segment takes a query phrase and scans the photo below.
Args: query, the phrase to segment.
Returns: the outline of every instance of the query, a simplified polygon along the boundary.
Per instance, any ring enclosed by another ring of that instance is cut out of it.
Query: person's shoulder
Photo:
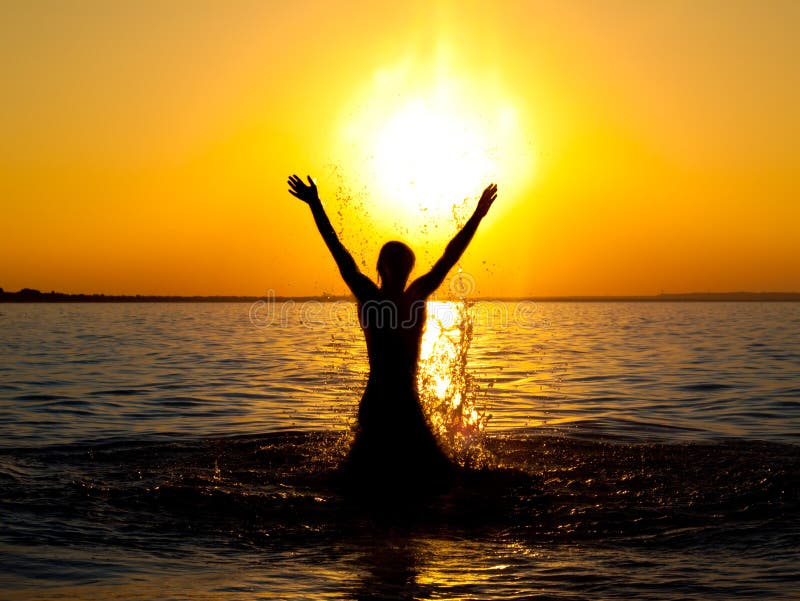
[[[377,285],[373,284],[370,286],[364,286],[357,295],[356,300],[359,307],[371,306],[385,303],[391,301],[381,290]]]
[[[419,278],[412,282],[404,292],[404,301],[409,304],[420,302],[424,303],[429,295],[423,278]]]
[[[350,287],[358,303],[361,304],[375,299],[379,296],[380,290],[376,284],[368,277],[360,273],[351,283]]]

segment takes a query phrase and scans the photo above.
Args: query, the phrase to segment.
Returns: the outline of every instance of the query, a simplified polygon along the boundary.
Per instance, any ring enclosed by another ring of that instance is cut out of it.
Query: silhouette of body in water
[[[407,285],[415,260],[413,251],[404,243],[396,241],[387,242],[381,249],[377,264],[380,286],[361,273],[351,255],[341,243],[324,210],[315,184],[309,175],[307,184],[295,174],[288,179],[290,193],[310,206],[315,222],[345,281],[357,300],[359,319],[366,339],[370,370],[368,382],[359,407],[355,440],[344,467],[347,474],[366,486],[439,484],[448,480],[456,468],[441,449],[428,426],[419,401],[416,381],[421,339],[426,319],[426,300],[441,285],[447,274],[461,256],[496,197],[497,187],[493,183],[485,189],[472,216],[447,246],[443,255],[428,272]]]

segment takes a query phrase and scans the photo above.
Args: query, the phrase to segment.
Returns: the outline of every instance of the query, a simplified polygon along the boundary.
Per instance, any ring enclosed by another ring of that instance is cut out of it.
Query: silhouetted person
[[[393,486],[435,484],[444,481],[453,473],[454,467],[439,446],[428,426],[419,401],[416,382],[421,339],[426,319],[426,300],[441,285],[447,274],[461,256],[496,197],[497,187],[493,183],[485,189],[473,215],[447,246],[445,252],[429,272],[406,285],[416,259],[412,250],[402,242],[390,241],[381,248],[377,264],[380,286],[359,271],[355,261],[339,240],[322,206],[315,183],[309,176],[307,185],[295,174],[288,179],[290,193],[309,205],[319,231],[336,262],[344,280],[357,299],[359,318],[366,339],[370,369],[369,379],[359,407],[356,436],[345,466],[347,473],[366,486]]]

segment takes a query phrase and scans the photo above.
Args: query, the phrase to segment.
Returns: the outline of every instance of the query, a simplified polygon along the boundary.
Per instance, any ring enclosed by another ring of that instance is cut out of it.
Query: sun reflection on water
[[[483,432],[490,417],[485,410],[476,405],[477,384],[467,370],[467,356],[472,336],[472,318],[469,304],[465,301],[451,302],[430,301],[428,305],[428,316],[421,344],[421,350],[417,382],[421,400],[431,426],[442,444],[455,460],[464,465],[482,464],[488,458],[482,443]]]

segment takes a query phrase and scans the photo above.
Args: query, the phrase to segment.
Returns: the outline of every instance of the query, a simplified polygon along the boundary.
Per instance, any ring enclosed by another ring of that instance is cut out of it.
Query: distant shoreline
[[[347,295],[288,296],[248,296],[222,295],[202,296],[73,294],[55,292],[42,292],[30,289],[24,289],[17,292],[0,292],[0,303],[172,303],[229,303],[233,302],[250,303],[266,300],[277,302],[322,302],[353,301],[354,297]],[[487,297],[468,298],[472,301],[489,301],[512,302],[526,301],[541,302],[800,302],[800,292],[745,292],[711,293],[685,293],[650,295],[574,296]]]

